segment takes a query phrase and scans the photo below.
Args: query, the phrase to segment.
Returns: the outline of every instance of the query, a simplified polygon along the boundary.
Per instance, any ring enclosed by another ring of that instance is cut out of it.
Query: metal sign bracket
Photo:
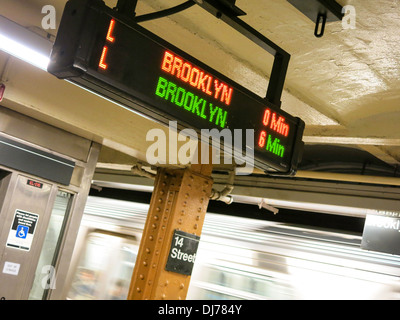
[[[133,18],[135,22],[141,22],[159,18],[182,11],[190,7],[195,3],[219,19],[223,21],[250,40],[274,56],[274,61],[268,86],[265,99],[276,106],[280,108],[282,94],[288,66],[291,55],[253,28],[238,17],[247,14],[235,5],[236,0],[193,0],[187,1],[175,7],[158,12],[135,17],[135,10],[138,0],[118,0],[116,10],[126,16]]]
[[[279,108],[281,105],[281,98],[289,62],[290,58],[290,54],[288,53],[238,17],[238,15],[242,15],[245,13],[233,4],[236,1],[224,0],[194,0],[198,5],[224,22],[253,42],[274,56],[274,61],[267,91],[265,99]],[[230,6],[226,4],[230,2]],[[237,14],[240,10],[241,14]]]

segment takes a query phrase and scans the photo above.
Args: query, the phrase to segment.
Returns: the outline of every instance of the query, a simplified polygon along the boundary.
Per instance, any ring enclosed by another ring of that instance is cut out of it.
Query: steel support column
[[[133,274],[128,296],[128,300],[156,300],[165,299],[174,300],[185,299],[190,281],[190,276],[165,270],[171,246],[174,231],[178,230],[200,236],[208,204],[213,182],[211,178],[211,165],[195,165],[188,169],[173,169],[159,168],[155,181],[155,185],[145,226]]]

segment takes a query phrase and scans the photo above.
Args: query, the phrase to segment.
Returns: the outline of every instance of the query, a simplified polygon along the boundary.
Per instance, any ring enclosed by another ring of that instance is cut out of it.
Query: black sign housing
[[[179,129],[192,128],[198,133],[203,129],[229,129],[233,133],[235,129],[241,130],[242,140],[241,153],[235,153],[237,159],[245,160],[244,156],[250,148],[254,149],[254,165],[262,170],[278,174],[294,174],[301,159],[303,145],[302,138],[305,123],[300,119],[294,117],[208,66],[140,26],[132,20],[107,7],[102,0],[69,0],[66,5],[52,53],[48,71],[61,79],[67,79],[162,123],[168,125],[170,121],[177,121]],[[246,129],[254,130],[254,142],[246,144]]]

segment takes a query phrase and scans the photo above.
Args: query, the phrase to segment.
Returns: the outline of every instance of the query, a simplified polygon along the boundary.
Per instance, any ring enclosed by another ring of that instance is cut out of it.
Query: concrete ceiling
[[[356,11],[356,29],[344,29],[341,22],[329,22],[323,38],[314,37],[314,23],[285,0],[237,0],[235,4],[248,14],[241,18],[258,31],[291,54],[291,58],[282,99],[282,109],[306,121],[304,140],[306,144],[304,160],[300,169],[335,172],[366,174],[368,165],[373,175],[395,176],[400,159],[400,36],[400,2],[393,0],[339,0],[340,5],[353,5]],[[142,160],[149,144],[145,138],[148,129],[161,126],[112,104],[16,59],[0,52],[0,69],[3,81],[7,83],[7,89],[3,105],[85,137],[101,142],[106,146]],[[166,18],[142,23],[148,29],[258,94],[265,95],[273,60],[271,56],[198,6]],[[55,6],[59,23],[66,0],[2,0],[0,14],[42,35],[42,7],[49,4]],[[165,9],[183,2],[182,0],[138,0],[137,15]],[[117,159],[108,157],[108,151],[101,160],[117,163]],[[112,8],[117,1],[105,1]],[[57,29],[47,31],[55,37]]]

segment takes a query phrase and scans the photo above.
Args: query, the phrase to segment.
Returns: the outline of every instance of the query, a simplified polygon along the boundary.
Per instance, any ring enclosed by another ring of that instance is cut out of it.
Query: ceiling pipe
[[[156,174],[150,172],[144,169],[143,169],[141,164],[137,163],[131,167],[131,172],[136,175],[149,178],[153,180],[156,178]]]
[[[222,191],[218,191],[214,189],[212,189],[210,197],[210,200],[214,200],[221,201],[227,204],[231,204],[233,201],[233,197],[229,194],[233,191],[234,187],[234,183],[235,171],[233,170],[229,172],[229,174],[228,181],[225,187]]]
[[[369,213],[376,213],[378,210],[373,209],[353,207],[337,205],[323,204],[318,203],[302,202],[287,200],[282,200],[265,198],[244,196],[237,195],[233,195],[233,202],[238,203],[253,205],[258,205],[260,209],[263,208],[268,210],[276,214],[280,211],[278,208],[283,209],[314,212],[318,213],[339,215],[363,218]]]

